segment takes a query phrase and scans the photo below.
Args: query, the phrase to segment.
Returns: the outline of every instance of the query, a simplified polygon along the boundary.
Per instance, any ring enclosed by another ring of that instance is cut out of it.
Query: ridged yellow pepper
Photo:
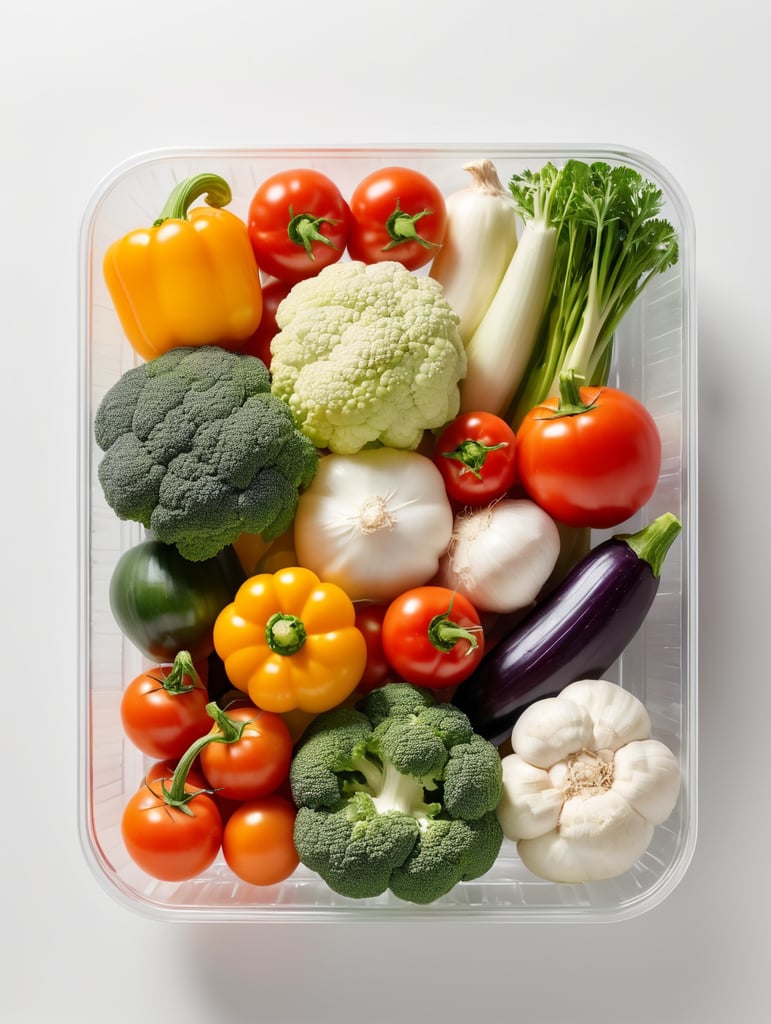
[[[215,621],[214,644],[231,684],[249,695],[252,701],[263,710],[284,713],[297,710],[313,714],[331,709],[346,700],[358,685],[366,665],[367,651],[365,638],[355,624],[355,608],[349,597],[335,584],[323,581],[305,567],[291,566],[272,573],[260,573],[247,579],[238,590],[232,603],[223,608]]]
[[[238,352],[260,325],[263,307],[260,276],[244,221],[223,208],[232,199],[230,185],[218,175],[206,173],[184,179],[172,192],[159,218],[148,228],[135,230],[113,243],[106,252],[103,265],[105,281],[119,319],[128,340],[140,357],[148,361],[176,347],[216,344]],[[188,210],[192,201],[205,194],[207,205]]]

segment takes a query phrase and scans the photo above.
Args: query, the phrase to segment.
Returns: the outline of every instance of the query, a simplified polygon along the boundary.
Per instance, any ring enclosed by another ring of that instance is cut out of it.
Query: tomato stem
[[[468,643],[467,656],[478,648],[478,640],[475,634],[481,631],[479,627],[465,628],[456,623],[449,618],[451,608],[448,611],[437,615],[432,618],[428,627],[428,637],[433,646],[438,650],[445,653],[451,652],[459,641],[464,640]]]
[[[398,198],[395,209],[388,218],[385,226],[391,240],[383,249],[384,253],[404,242],[413,241],[426,248],[439,248],[440,246],[421,237],[418,233],[416,227],[417,222],[424,217],[432,214],[433,210],[425,209],[413,215],[408,214],[401,210]]]
[[[233,743],[240,739],[248,721],[237,722],[227,716],[218,705],[215,700],[206,705],[206,709],[218,731],[213,730],[194,741],[181,757],[174,772],[170,788],[166,788],[161,780],[160,785],[165,802],[187,813],[192,814],[187,805],[194,796],[202,792],[211,793],[211,790],[186,790],[187,779],[191,768],[203,748],[212,742]]]
[[[303,246],[309,258],[314,261],[315,256],[312,250],[312,242],[322,243],[333,249],[337,249],[332,240],[322,234],[319,230],[319,226],[326,223],[335,225],[341,221],[323,217],[314,218],[309,213],[302,213],[295,215],[290,205],[289,212],[291,218],[287,227],[288,236],[293,243]]]
[[[493,445],[485,445],[478,441],[469,438],[462,441],[454,450],[440,452],[444,458],[453,459],[463,464],[461,475],[470,473],[479,479],[483,478],[481,472],[488,453],[508,446],[508,442],[503,442]]]
[[[274,653],[285,655],[295,654],[304,644],[307,636],[303,622],[296,616],[286,613],[277,612],[267,621],[265,633],[267,644]]]
[[[557,418],[581,414],[593,409],[599,398],[599,391],[590,402],[584,402],[581,396],[581,387],[584,383],[584,378],[573,369],[568,369],[559,374],[559,401],[556,409],[549,409],[549,418]]]
[[[164,690],[170,694],[177,695],[186,693],[200,686],[201,681],[189,652],[181,650],[175,657],[171,671],[163,678],[159,680]],[[185,683],[186,679],[193,680],[189,683]]]
[[[186,219],[189,206],[194,200],[202,195],[206,194],[206,202],[210,206],[219,208],[225,206],[231,201],[232,195],[229,184],[220,176],[212,173],[201,173],[185,179],[177,185],[171,193],[160,215],[153,223],[154,227],[160,226],[167,219]]]

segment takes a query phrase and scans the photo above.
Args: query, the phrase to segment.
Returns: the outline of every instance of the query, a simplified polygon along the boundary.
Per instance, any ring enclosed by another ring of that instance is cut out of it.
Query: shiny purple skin
[[[585,678],[602,678],[633,638],[648,613],[660,584],[649,563],[641,558],[621,539],[612,538],[596,546],[536,608],[484,656],[476,670],[457,688],[452,702],[466,713],[476,731],[497,746],[509,738],[514,723],[526,706],[539,699],[554,695],[571,682]]]

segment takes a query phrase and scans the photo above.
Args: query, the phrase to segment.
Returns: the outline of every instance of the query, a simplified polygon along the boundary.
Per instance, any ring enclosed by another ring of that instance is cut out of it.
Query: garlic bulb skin
[[[557,697],[539,700],[523,711],[512,732],[512,753],[503,757],[504,793],[497,812],[505,836],[516,843],[521,862],[536,875],[553,882],[578,883],[612,878],[627,871],[648,848],[656,825],[665,821],[679,800],[680,772],[677,758],[666,745],[650,737],[650,718],[642,702],[616,684],[603,680],[581,680],[565,688]]]
[[[558,527],[552,518],[532,500],[525,498],[502,498],[489,505],[456,514],[450,543],[439,564],[436,582],[459,592],[468,598],[477,610],[504,614],[526,608],[535,600],[554,569],[560,552],[560,537]]]

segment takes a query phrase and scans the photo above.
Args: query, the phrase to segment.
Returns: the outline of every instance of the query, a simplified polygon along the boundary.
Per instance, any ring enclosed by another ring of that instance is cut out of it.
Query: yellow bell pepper
[[[317,575],[303,567],[291,566],[272,573],[260,573],[247,579],[238,590],[233,601],[222,609],[214,624],[214,645],[231,683],[248,694],[251,700],[263,710],[280,713],[298,710],[313,714],[331,709],[346,700],[358,685],[366,666],[367,652],[365,637],[355,624],[355,606],[345,592],[335,584],[321,581]]]
[[[244,221],[223,208],[233,198],[228,183],[216,174],[199,174],[186,179],[175,188],[161,214],[151,227],[132,231],[108,247],[103,264],[105,281],[119,319],[128,340],[140,357],[148,361],[173,348],[217,344],[239,352],[260,324],[263,306],[260,276]],[[207,205],[188,210],[191,203],[205,193]]]

